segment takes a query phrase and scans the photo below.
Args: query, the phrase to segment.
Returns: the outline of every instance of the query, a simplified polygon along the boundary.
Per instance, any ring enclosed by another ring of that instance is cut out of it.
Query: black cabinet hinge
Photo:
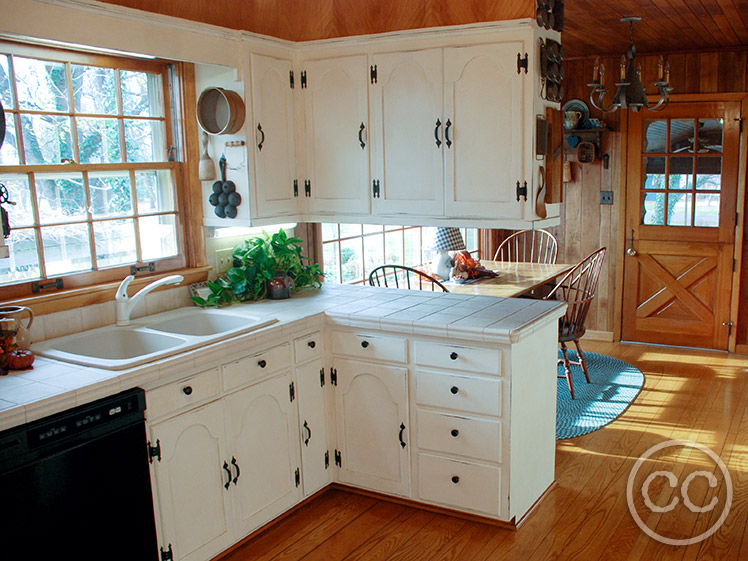
[[[294,89],[295,86],[294,81],[294,71],[292,70],[289,71],[289,76],[290,88],[293,89]]]
[[[324,388],[325,382],[324,368],[321,368],[320,371],[320,386]]]
[[[340,451],[336,450],[335,449],[334,454],[335,464],[340,467],[342,467],[342,457]]]
[[[290,401],[293,402],[295,398],[295,389],[294,382],[291,382],[289,386],[289,389]]]
[[[517,72],[519,75],[522,69],[524,69],[524,73],[527,74],[529,65],[529,58],[527,53],[524,54],[524,57],[521,56],[521,53],[517,53]]]
[[[150,440],[148,443],[148,451],[149,463],[153,463],[153,458],[157,458],[160,463],[161,459],[161,455],[160,440],[157,440],[155,447],[151,445]]]
[[[330,372],[330,381],[332,385],[337,386],[337,370],[331,367]]]
[[[329,467],[329,451],[326,451],[324,455],[324,465],[325,469],[328,469]]]
[[[300,469],[297,467],[295,471],[295,486],[298,487],[299,487],[301,479],[300,478]]]
[[[377,69],[377,65],[376,64],[370,67],[370,79],[372,84],[373,84],[377,83],[378,79]]]
[[[293,195],[296,199],[298,196],[298,180],[296,179],[294,179],[293,184]]]
[[[300,75],[300,79],[301,85],[300,84],[301,89],[306,89],[307,87],[307,75],[306,71],[302,71]]]
[[[521,182],[517,181],[516,188],[516,199],[519,203],[521,197],[523,197],[525,202],[527,201],[528,191],[528,186],[526,180],[520,187],[520,183]]]
[[[372,194],[373,198],[380,198],[380,181],[378,180],[373,180],[372,183]]]
[[[311,181],[309,180],[305,180],[304,185],[305,193],[305,197],[311,197]]]
[[[168,550],[165,551],[162,546],[160,549],[160,556],[162,561],[173,561],[174,557],[173,556],[172,544],[169,544]]]

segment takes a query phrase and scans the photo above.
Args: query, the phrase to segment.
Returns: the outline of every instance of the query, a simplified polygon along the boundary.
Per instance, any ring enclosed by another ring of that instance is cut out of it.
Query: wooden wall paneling
[[[685,82],[685,86],[681,93],[692,93],[700,91],[700,57],[698,53],[687,53],[686,57]]]
[[[700,61],[700,87],[699,91],[702,93],[716,93],[719,89],[718,71],[719,69],[719,53],[713,52],[708,53],[703,53],[699,55]]]

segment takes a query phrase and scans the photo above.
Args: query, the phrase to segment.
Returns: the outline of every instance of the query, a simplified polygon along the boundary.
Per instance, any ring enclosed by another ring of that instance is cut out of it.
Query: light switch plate
[[[603,205],[612,205],[613,203],[613,191],[600,191],[600,204]]]

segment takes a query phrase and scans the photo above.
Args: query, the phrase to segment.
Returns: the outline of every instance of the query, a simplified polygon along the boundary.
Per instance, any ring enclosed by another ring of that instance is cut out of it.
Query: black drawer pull
[[[367,348],[369,346],[369,342],[365,340],[361,342],[361,346],[364,348]]]
[[[193,393],[193,389],[192,387],[188,385],[189,386],[185,386],[182,390],[184,394],[188,396],[192,394]]]
[[[313,349],[316,347],[316,342],[313,340],[308,342],[308,346]]]
[[[265,368],[267,364],[265,360],[264,359],[259,361],[258,362],[258,366],[261,368]]]
[[[452,386],[450,389],[451,393],[453,394],[457,394],[459,392],[459,388],[456,386]]]
[[[404,448],[406,447],[406,444],[403,438],[404,431],[406,430],[404,423],[401,423],[400,427],[399,435],[399,439],[401,447]]]
[[[230,485],[232,481],[232,474],[229,468],[229,465],[225,460],[222,467],[228,475],[228,479],[224,485],[225,489],[228,490]]]
[[[458,484],[460,480],[459,476],[455,475],[451,477],[451,481],[455,484]]]
[[[455,360],[458,358],[458,354],[456,352],[452,352],[450,355],[450,359]]]
[[[460,434],[459,433],[458,429],[452,429],[450,432],[452,437],[456,437]]]
[[[232,456],[232,459],[231,464],[235,467],[236,471],[236,475],[234,477],[232,481],[233,484],[236,485],[241,472],[237,462],[236,458]]]

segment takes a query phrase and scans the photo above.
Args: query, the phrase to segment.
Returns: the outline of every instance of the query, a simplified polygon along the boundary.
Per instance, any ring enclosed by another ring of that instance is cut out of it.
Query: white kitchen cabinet
[[[410,496],[410,468],[407,369],[336,358],[333,365],[337,378],[335,396],[338,445],[341,456],[339,479],[345,483],[390,494]]]
[[[306,169],[304,184],[299,180],[300,197],[303,193],[307,212],[317,215],[354,214],[366,214],[370,213],[369,184],[368,95],[367,57],[363,54],[329,59],[304,61],[300,78],[305,111]]]
[[[233,511],[237,537],[245,535],[289,508],[301,498],[296,404],[291,401],[295,396],[291,373],[287,372],[225,397],[227,441],[231,464],[235,467],[237,476],[232,485]]]
[[[293,91],[291,84],[292,63],[290,59],[269,57],[252,53],[251,58],[251,81],[253,122],[249,135],[255,160],[254,201],[253,213],[255,217],[264,218],[294,214],[298,212],[298,186],[294,191],[294,182],[297,178],[295,166],[295,117]]]
[[[372,191],[374,213],[412,215],[415,211],[422,215],[441,216],[444,212],[444,152],[449,150],[444,140],[444,121],[442,49],[374,54],[371,60],[377,69],[377,81],[371,86],[372,148],[372,177],[376,186]]]
[[[225,486],[235,473],[228,462],[224,429],[224,415],[222,402],[218,401],[151,426],[151,441],[160,443],[161,459],[153,464],[158,491],[161,526],[164,542],[172,545],[175,558],[185,561],[201,561],[212,557],[230,545],[234,541],[230,517],[231,494]]]
[[[496,217],[523,219],[525,215],[525,201],[517,201],[516,182],[532,184],[525,170],[526,151],[525,144],[527,103],[532,103],[525,96],[531,92],[525,86],[530,77],[517,72],[517,55],[527,51],[527,47],[521,39],[482,45],[448,48],[444,50],[445,115],[452,125],[445,128],[445,137],[453,143],[446,151],[446,214],[451,217]]]
[[[296,368],[296,375],[298,387],[298,400],[303,484],[304,496],[308,496],[317,491],[329,483],[329,453],[327,431],[327,408],[325,395],[326,385],[322,360],[319,359]]]

